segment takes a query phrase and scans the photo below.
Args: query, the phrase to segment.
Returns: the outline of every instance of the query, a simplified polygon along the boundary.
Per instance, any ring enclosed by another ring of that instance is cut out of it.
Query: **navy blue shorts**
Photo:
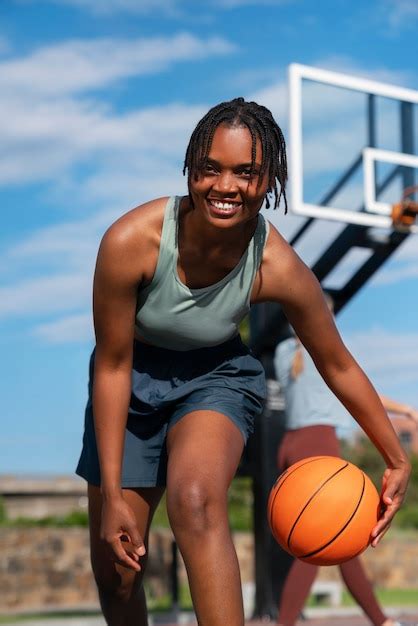
[[[195,410],[212,410],[222,413],[232,420],[240,430],[245,443],[253,429],[255,417],[262,412],[266,394],[264,369],[238,336],[218,346],[185,351],[168,350],[135,341],[132,374],[132,388],[125,439],[122,475],[122,487],[149,487],[165,485],[167,468],[166,435],[169,429],[185,415]],[[94,351],[90,361],[89,396],[85,413],[85,427],[82,450],[76,473],[94,485],[100,485],[100,472],[94,428],[92,406],[92,386],[94,371]]]

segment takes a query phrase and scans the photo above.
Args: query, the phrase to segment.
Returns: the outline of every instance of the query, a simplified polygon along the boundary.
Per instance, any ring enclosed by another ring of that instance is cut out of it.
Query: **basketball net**
[[[418,189],[418,184],[407,188],[404,190],[401,201],[393,205],[391,214],[392,220],[394,226],[411,226],[415,223],[418,212],[418,202],[410,198]]]

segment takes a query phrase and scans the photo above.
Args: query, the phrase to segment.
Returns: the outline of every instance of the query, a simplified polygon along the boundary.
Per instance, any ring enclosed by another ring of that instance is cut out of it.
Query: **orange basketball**
[[[319,565],[332,565],[344,562],[363,552],[370,543],[370,534],[378,519],[380,508],[380,500],[377,490],[367,475],[356,466],[340,458],[329,456],[317,456],[304,459],[294,464],[279,476],[270,493],[268,505],[268,518],[273,535],[282,548],[294,556],[304,561]]]

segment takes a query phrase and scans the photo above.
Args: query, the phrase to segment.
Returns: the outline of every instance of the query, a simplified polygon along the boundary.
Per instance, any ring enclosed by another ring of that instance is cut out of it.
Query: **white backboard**
[[[357,176],[361,175],[361,201],[353,199],[353,208],[343,208],[335,203],[333,197],[326,206],[318,202],[306,200],[306,169],[315,158],[315,150],[308,152],[305,143],[304,130],[305,126],[304,109],[309,108],[311,129],[316,123],[321,129],[317,141],[318,160],[323,146],[331,150],[333,138],[340,136],[345,132],[350,133],[350,128],[345,128],[345,122],[350,116],[350,92],[359,94],[356,101],[359,116],[367,118],[367,103],[372,95],[376,113],[376,121],[387,100],[393,101],[400,108],[402,103],[410,103],[416,110],[418,103],[418,91],[339,73],[292,63],[289,67],[289,178],[291,196],[290,208],[295,214],[373,227],[392,228],[391,212],[393,203],[400,200],[401,191],[390,200],[378,197],[376,174],[377,168],[402,166],[416,170],[418,166],[418,155],[400,151],[384,149],[379,143],[379,138],[373,137],[374,146],[365,132],[352,132],[355,136],[350,138],[350,145],[358,145],[355,151],[359,156]],[[328,89],[327,94],[332,96],[321,100],[315,92],[304,92],[309,84],[320,85]],[[344,176],[344,170],[349,168],[354,155],[348,153],[346,166],[342,165],[338,177]],[[418,232],[418,224],[401,228],[412,232]],[[327,116],[331,110],[330,132],[327,136]],[[385,126],[393,126],[393,133],[401,131],[395,122]],[[356,128],[366,129],[367,121],[362,121],[363,127],[359,122]],[[342,162],[341,153],[336,153],[336,161]],[[333,87],[335,91],[330,91],[328,87]],[[338,107],[342,109],[338,117]],[[361,104],[364,97],[364,110]],[[332,109],[333,101],[336,106]]]

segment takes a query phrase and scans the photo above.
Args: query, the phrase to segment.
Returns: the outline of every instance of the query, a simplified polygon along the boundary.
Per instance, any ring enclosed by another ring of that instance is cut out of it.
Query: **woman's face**
[[[215,131],[207,160],[197,173],[197,179],[191,174],[189,182],[189,190],[192,197],[195,209],[201,211],[209,222],[219,227],[227,227],[248,221],[256,217],[263,203],[268,187],[268,172],[260,182],[260,172],[262,157],[261,142],[257,137],[255,164],[253,170],[251,166],[252,140],[250,132],[246,127],[229,127],[222,124]]]

